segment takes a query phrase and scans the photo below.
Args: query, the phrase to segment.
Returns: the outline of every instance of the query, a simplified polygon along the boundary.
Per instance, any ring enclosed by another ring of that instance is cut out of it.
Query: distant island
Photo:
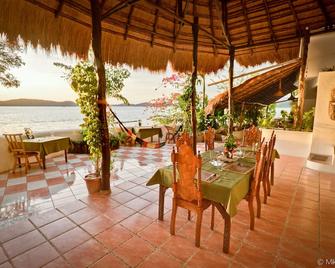
[[[15,99],[3,101],[0,101],[0,106],[77,106],[76,102],[70,101],[63,101],[61,102],[48,100],[34,99],[25,99],[21,98],[23,99]],[[135,104],[131,104],[128,106],[148,106],[149,104],[148,102],[144,102],[142,103]],[[114,104],[111,106],[126,106],[128,105],[121,104]]]

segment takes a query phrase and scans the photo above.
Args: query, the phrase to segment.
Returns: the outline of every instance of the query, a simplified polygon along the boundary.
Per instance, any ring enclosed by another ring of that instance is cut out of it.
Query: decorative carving
[[[329,103],[329,115],[331,120],[335,120],[335,87],[333,90],[332,88],[331,95],[331,101]]]

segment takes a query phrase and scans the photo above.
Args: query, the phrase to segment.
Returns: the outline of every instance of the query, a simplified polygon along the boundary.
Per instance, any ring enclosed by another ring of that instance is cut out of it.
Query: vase
[[[90,195],[91,194],[98,193],[100,191],[101,185],[101,178],[95,174],[94,173],[86,175],[84,179],[86,183],[87,188]]]
[[[234,158],[233,157],[233,149],[230,149],[226,148],[225,151],[225,156],[230,159]]]

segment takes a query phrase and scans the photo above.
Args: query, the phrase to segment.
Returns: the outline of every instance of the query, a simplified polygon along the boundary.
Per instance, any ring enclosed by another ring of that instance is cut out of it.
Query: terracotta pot
[[[92,194],[99,192],[101,187],[101,178],[97,176],[95,175],[97,174],[87,174],[84,179],[86,183],[87,188],[89,193]]]

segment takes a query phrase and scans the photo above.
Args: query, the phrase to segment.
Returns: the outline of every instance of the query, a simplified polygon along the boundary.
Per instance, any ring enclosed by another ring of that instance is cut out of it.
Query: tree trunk
[[[305,30],[305,34],[301,43],[301,47],[300,56],[302,61],[301,64],[299,76],[298,97],[298,103],[296,120],[298,120],[294,122],[294,127],[298,127],[300,130],[302,126],[303,115],[304,109],[304,105],[305,85],[305,76],[307,59],[308,51],[308,47],[310,39],[309,30]]]
[[[192,85],[192,100],[191,104],[192,122],[193,142],[193,151],[196,156],[197,147],[196,142],[197,144],[197,133],[196,128],[197,130],[196,109],[196,104],[195,99],[196,101],[196,90],[197,70],[197,64],[198,58],[197,60],[198,44],[198,34],[199,30],[198,25],[198,17],[194,17],[194,22],[192,26],[193,40],[193,66],[192,81],[191,79]]]
[[[229,49],[229,71],[228,90],[228,106],[229,122],[228,131],[229,135],[232,134],[233,130],[233,120],[232,116],[234,111],[234,107],[232,95],[233,93],[233,85],[234,65],[234,61],[235,51],[234,47],[230,46]]]
[[[91,0],[92,30],[92,44],[98,76],[98,100],[100,127],[101,144],[102,158],[102,165],[101,169],[102,173],[102,179],[101,190],[106,191],[110,191],[110,155],[109,136],[107,120],[106,107],[106,86],[105,69],[104,64],[101,53],[101,9],[99,2],[95,0]]]

